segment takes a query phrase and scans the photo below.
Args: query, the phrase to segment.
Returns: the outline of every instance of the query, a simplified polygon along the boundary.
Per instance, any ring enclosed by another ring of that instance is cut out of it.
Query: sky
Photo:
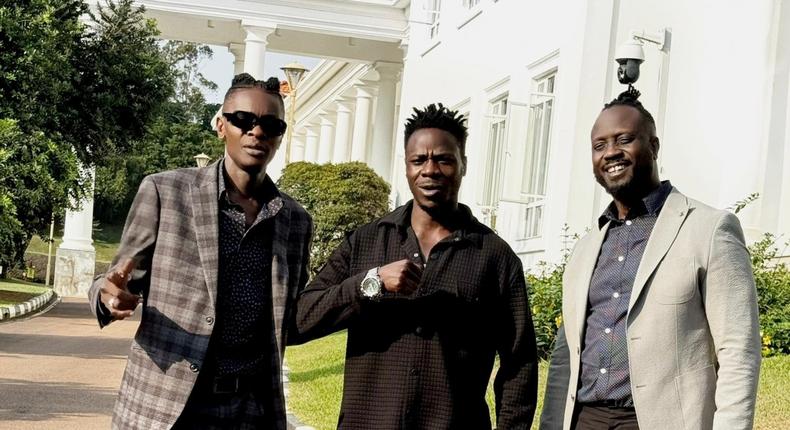
[[[216,83],[219,88],[215,91],[204,91],[207,102],[212,103],[221,103],[223,95],[230,85],[233,75],[234,66],[233,65],[234,57],[225,46],[210,45],[214,53],[212,59],[204,61],[200,66],[200,70],[206,78]],[[297,55],[267,52],[264,61],[264,74],[265,78],[275,76],[282,80],[286,78],[279,68],[293,61],[297,61],[310,70],[314,68],[320,60],[319,58],[299,56]]]

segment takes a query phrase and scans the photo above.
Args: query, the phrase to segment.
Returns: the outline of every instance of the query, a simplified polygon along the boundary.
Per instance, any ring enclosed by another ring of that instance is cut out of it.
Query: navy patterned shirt
[[[224,163],[220,163],[219,188],[219,272],[217,302],[217,318],[210,345],[209,360],[214,375],[228,375],[232,374],[259,375],[269,373],[272,353],[277,348],[273,328],[271,291],[273,218],[283,206],[283,201],[268,176],[262,194],[256,197],[262,206],[252,225],[247,226],[243,209],[229,199],[227,188],[228,180],[225,176]]]
[[[630,209],[625,220],[618,219],[618,211],[613,202],[599,219],[599,229],[610,223],[590,283],[584,344],[581,355],[581,373],[580,388],[577,394],[578,402],[585,403],[603,401],[614,401],[621,406],[632,406],[626,334],[626,323],[628,306],[635,277],[647,243],[659,213],[672,188],[670,181],[663,181],[660,186],[643,199],[639,205]]]

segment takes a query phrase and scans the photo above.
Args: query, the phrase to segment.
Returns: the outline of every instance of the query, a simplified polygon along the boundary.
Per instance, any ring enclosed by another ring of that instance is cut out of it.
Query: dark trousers
[[[578,430],[639,430],[635,409],[632,407],[613,407],[590,404],[577,404],[574,415],[571,428]]]
[[[210,381],[205,382],[207,378],[200,378],[193,390],[183,412],[173,427],[176,430],[248,430],[269,429],[274,427],[266,413],[267,398],[261,389],[260,385],[254,389],[243,389],[236,392],[216,392]]]

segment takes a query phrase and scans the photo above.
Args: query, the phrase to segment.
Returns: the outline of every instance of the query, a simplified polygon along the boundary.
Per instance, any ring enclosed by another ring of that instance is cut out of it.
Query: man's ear
[[[466,169],[467,164],[467,160],[466,156],[462,156],[462,160],[461,171],[462,177],[466,175],[466,173],[467,167]]]
[[[226,126],[224,118],[220,117],[218,117],[216,121],[216,129],[217,137],[220,139],[224,141],[225,139],[226,130]]]
[[[651,150],[653,154],[653,160],[657,160],[660,147],[660,142],[658,137],[653,135],[650,139],[650,144]]]

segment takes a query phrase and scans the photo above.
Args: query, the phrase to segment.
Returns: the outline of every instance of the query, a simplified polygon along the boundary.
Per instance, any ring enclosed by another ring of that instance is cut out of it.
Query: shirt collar
[[[490,230],[478,221],[472,213],[469,207],[460,203],[458,205],[458,215],[461,227],[452,235],[461,240],[467,240],[479,248],[482,244],[482,235],[486,232]],[[411,225],[411,213],[414,203],[412,199],[410,201],[386,215],[378,221],[377,226],[395,226],[403,235]]]
[[[669,180],[661,181],[660,186],[651,192],[640,201],[638,205],[632,208],[629,212],[627,219],[631,219],[645,215],[656,216],[658,215],[673,187]],[[607,208],[598,219],[598,223],[599,229],[611,221],[619,221],[618,211],[614,202],[611,202]]]
[[[261,196],[261,214],[264,219],[270,218],[276,215],[282,207],[284,203],[281,195],[275,184],[267,174],[262,187]],[[218,173],[218,200],[222,203],[233,204],[228,197],[227,187],[226,171],[224,165],[224,157],[217,163]]]

